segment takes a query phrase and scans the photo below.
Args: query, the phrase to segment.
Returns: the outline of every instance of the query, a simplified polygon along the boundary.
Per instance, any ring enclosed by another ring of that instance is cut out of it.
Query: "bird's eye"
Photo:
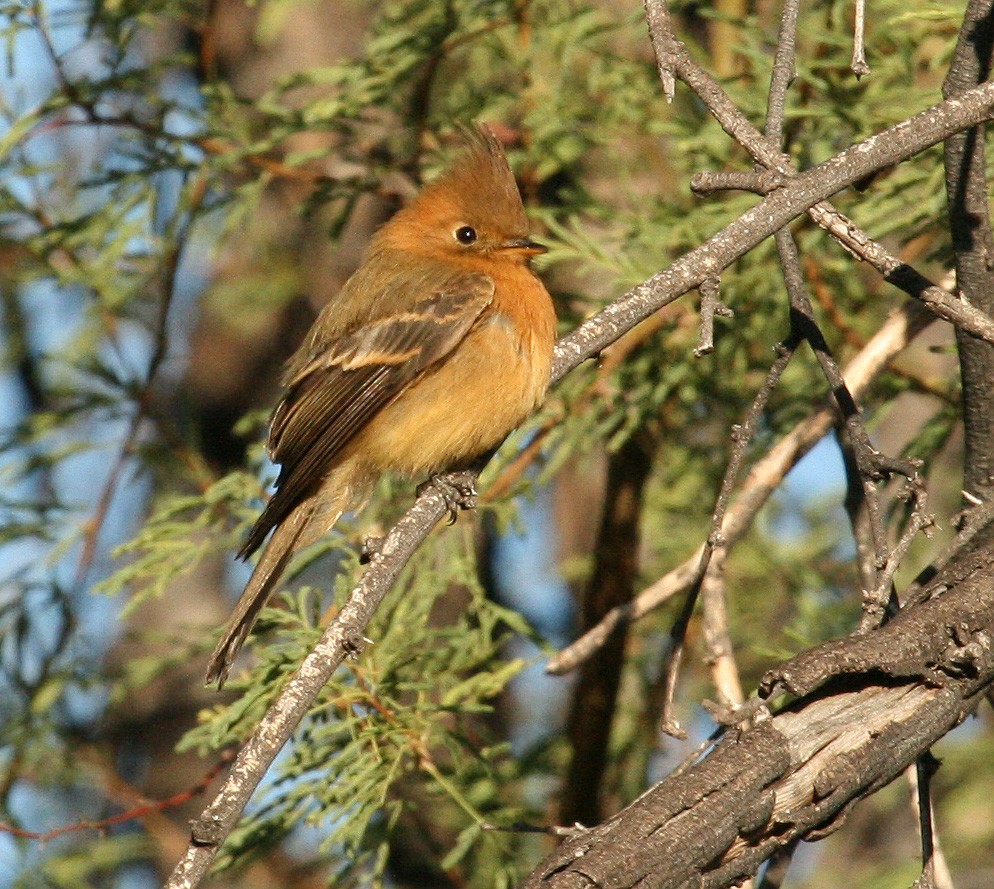
[[[467,245],[474,243],[477,239],[477,233],[475,229],[469,226],[460,226],[454,233],[455,238],[460,244]]]

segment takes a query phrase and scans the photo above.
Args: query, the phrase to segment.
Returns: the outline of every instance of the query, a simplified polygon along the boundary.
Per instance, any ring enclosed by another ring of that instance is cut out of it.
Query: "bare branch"
[[[865,53],[865,22],[866,0],[854,0],[855,14],[853,44],[853,51],[851,63],[851,69],[854,75],[859,79],[870,74],[871,70],[866,60]]]
[[[705,170],[694,174],[690,182],[691,191],[700,196],[705,196],[720,191],[735,190],[752,192],[763,196],[784,185],[785,179],[775,171],[762,169],[754,171],[721,171]]]
[[[706,659],[711,672],[712,681],[722,705],[740,706],[744,701],[744,694],[728,627],[727,594],[724,567],[728,548],[721,546],[715,549],[707,572],[701,584],[701,605],[703,632],[706,649]]]
[[[801,339],[793,335],[775,348],[777,356],[760,391],[756,396],[743,422],[732,429],[732,450],[712,516],[709,535],[701,550],[697,567],[692,576],[687,598],[670,632],[671,649],[667,662],[661,722],[662,731],[680,739],[683,733],[672,712],[679,669],[682,659],[686,635],[701,586],[708,579],[713,555],[717,552],[727,552],[728,545],[721,530],[731,496],[748,448],[770,397],[775,390]],[[552,663],[546,668],[551,671]]]
[[[923,480],[916,475],[909,483],[907,496],[912,503],[912,510],[901,537],[878,572],[875,588],[864,591],[863,613],[859,630],[863,632],[878,624],[885,618],[887,605],[894,599],[893,586],[893,579],[913,541],[924,530],[927,534],[934,524],[934,516],[926,512],[927,497]]]
[[[825,407],[797,425],[753,466],[745,480],[736,499],[721,520],[719,533],[724,545],[731,547],[746,533],[759,510],[778,486],[791,467],[829,431],[838,418],[834,408]],[[563,650],[546,665],[546,672],[559,675],[574,669],[601,645],[619,621],[632,621],[641,618],[675,596],[688,591],[696,583],[705,548],[703,544],[696,552],[637,596],[630,605],[609,612],[599,624]],[[855,398],[859,398],[893,359],[908,343],[931,323],[932,317],[918,304],[909,304],[889,319],[861,352],[854,357],[844,371],[847,386]]]
[[[700,312],[701,321],[698,344],[694,351],[696,358],[712,353],[714,349],[714,316],[719,316],[729,318],[734,316],[734,311],[719,300],[719,279],[716,275],[705,280],[699,288],[701,297]]]
[[[880,478],[875,465],[877,454],[862,423],[856,402],[846,385],[844,376],[836,363],[816,322],[801,271],[796,245],[789,231],[782,230],[775,235],[778,251],[790,299],[792,322],[796,329],[808,342],[815,354],[827,380],[849,434],[845,443],[851,450],[866,504],[869,521],[869,535],[875,565],[881,565],[886,557],[886,545],[880,506],[875,484]]]
[[[934,828],[934,817],[931,798],[931,782],[941,763],[928,751],[918,758],[914,766],[907,769],[907,776],[911,791],[912,800],[918,817],[919,834],[921,839],[923,868],[921,876],[912,889],[954,889],[951,877]]]
[[[979,127],[950,136],[945,145],[946,186],[957,283],[965,303],[982,311],[994,313],[994,245],[989,210],[984,129]],[[989,382],[994,378],[994,351],[989,344],[967,339],[957,332],[963,390],[965,447],[963,488],[982,499],[989,499],[994,487],[994,393]],[[947,97],[961,96],[975,84],[989,78],[994,52],[994,4],[989,0],[970,0],[943,90]]]
[[[669,53],[669,45],[653,41],[652,45],[663,90],[667,102],[672,103],[675,96],[675,81],[673,61]],[[668,17],[668,10],[663,6],[650,0],[644,0],[644,9],[651,33],[654,26],[654,20],[664,15]]]
[[[781,18],[768,97],[765,136],[772,142],[780,144],[783,139],[784,111],[787,90],[796,76],[796,35],[800,0],[785,0]]]
[[[332,674],[345,657],[360,650],[363,645],[363,631],[385,595],[392,587],[404,566],[435,525],[447,514],[449,508],[439,487],[432,485],[426,487],[409,511],[389,532],[337,618],[328,627],[318,643],[284,687],[238,756],[231,770],[214,799],[192,826],[192,842],[166,884],[167,889],[185,889],[198,885],[206,874],[222,843],[234,827],[260,780]],[[473,475],[465,474],[462,481],[472,483]]]
[[[883,619],[885,608],[891,596],[890,584],[900,562],[917,533],[933,524],[933,518],[924,513],[924,488],[918,476],[916,463],[883,457],[874,448],[861,418],[858,406],[817,324],[801,271],[796,244],[786,227],[776,234],[776,241],[791,304],[792,320],[796,330],[808,341],[814,351],[843,417],[846,434],[843,439],[844,450],[849,451],[855,475],[850,484],[861,489],[859,518],[866,518],[867,545],[870,551],[864,561],[866,574],[873,580],[864,591],[864,607],[860,630],[865,631]],[[908,490],[914,507],[906,532],[893,553],[887,549],[878,484],[897,472],[908,478]]]
[[[596,354],[631,327],[721,271],[807,209],[873,171],[900,162],[967,126],[989,119],[994,111],[994,82],[973,89],[954,100],[943,102],[859,143],[807,171],[794,175],[791,180],[702,244],[627,293],[557,342],[552,380],[558,380],[589,357]],[[942,291],[952,304],[938,311],[932,303],[929,308],[978,336],[994,344],[994,321],[979,312],[966,309]],[[894,259],[901,268],[908,267]]]

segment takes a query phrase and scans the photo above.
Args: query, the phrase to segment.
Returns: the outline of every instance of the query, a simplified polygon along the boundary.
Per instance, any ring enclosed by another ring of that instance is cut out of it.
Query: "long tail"
[[[314,498],[299,505],[275,531],[264,549],[255,569],[238,602],[222,637],[211,656],[205,680],[208,685],[216,682],[218,689],[222,688],[234,659],[280,578],[297,549],[309,542],[304,532],[310,522],[315,506]]]

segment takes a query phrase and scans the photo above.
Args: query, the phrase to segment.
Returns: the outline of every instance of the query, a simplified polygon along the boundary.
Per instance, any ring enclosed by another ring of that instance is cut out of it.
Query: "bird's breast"
[[[395,470],[414,476],[462,464],[494,447],[528,416],[544,397],[551,371],[555,316],[547,293],[542,289],[541,294],[548,306],[529,306],[497,299],[449,356],[402,393],[373,420],[356,443],[357,453],[377,470]],[[528,272],[529,276],[541,289],[542,285]]]

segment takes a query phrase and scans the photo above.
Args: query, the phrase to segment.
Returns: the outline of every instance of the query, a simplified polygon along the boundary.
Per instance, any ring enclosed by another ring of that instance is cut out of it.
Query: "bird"
[[[237,555],[244,560],[261,548],[262,553],[209,662],[205,683],[222,688],[234,659],[293,555],[327,534],[346,510],[361,508],[377,479],[386,472],[414,478],[470,465],[495,447],[543,401],[550,381],[557,319],[551,295],[531,267],[531,258],[548,250],[533,239],[517,184],[502,147],[490,128],[477,124],[461,128],[462,150],[452,163],[374,233],[355,272],[321,312],[285,368],[282,395],[270,419],[267,454],[280,468],[272,494]]]

